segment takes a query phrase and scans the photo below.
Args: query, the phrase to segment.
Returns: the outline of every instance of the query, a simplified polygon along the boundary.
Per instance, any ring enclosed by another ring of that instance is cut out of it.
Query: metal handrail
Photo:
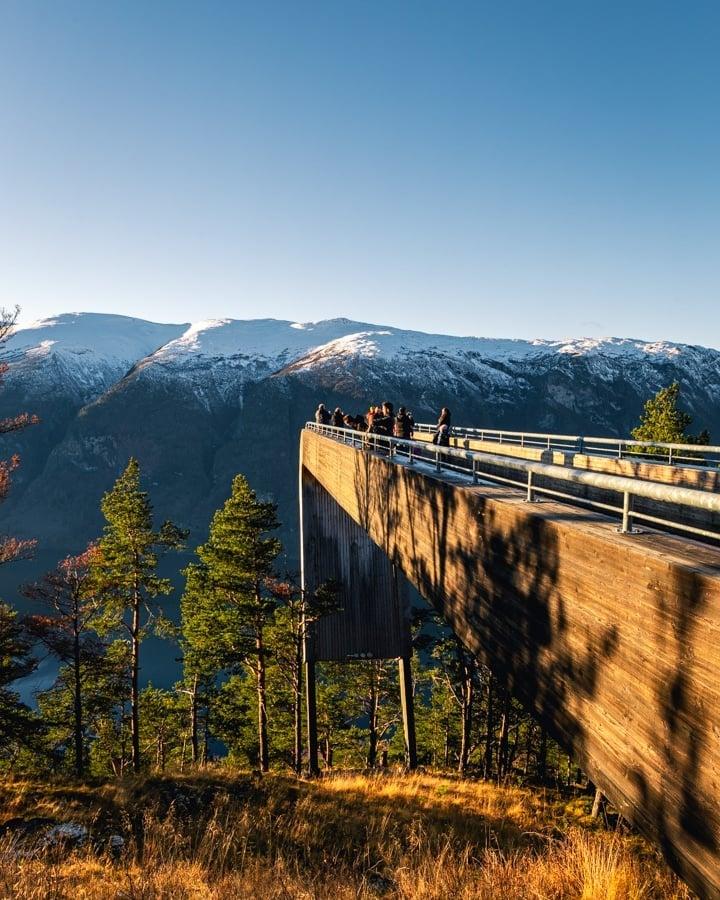
[[[437,472],[447,469],[468,476],[475,485],[481,480],[505,484],[524,490],[527,501],[534,502],[540,494],[618,514],[621,520],[620,533],[633,534],[633,520],[642,520],[699,536],[720,540],[720,532],[687,524],[675,518],[650,515],[633,509],[633,498],[640,498],[720,515],[720,494],[703,490],[603,473],[482,452],[439,446],[422,441],[387,436],[308,422],[305,427],[329,438],[369,451],[382,452],[391,458],[405,459],[409,465],[423,463],[432,464]],[[619,494],[623,505],[609,504],[537,484],[536,476]],[[511,478],[487,471],[488,466],[523,473],[521,478]]]
[[[454,437],[540,448],[549,450],[572,451],[589,455],[603,455],[618,458],[644,456],[661,463],[671,464],[684,461],[691,465],[701,467],[720,466],[720,445],[685,444],[665,442],[577,435],[514,431],[501,429],[452,426],[452,433]],[[433,433],[438,429],[435,424],[419,423],[414,426],[415,431],[421,433]]]

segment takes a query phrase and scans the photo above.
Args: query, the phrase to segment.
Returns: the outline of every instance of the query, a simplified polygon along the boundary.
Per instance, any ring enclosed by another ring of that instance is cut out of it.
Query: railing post
[[[532,480],[533,473],[531,469],[528,472],[527,485],[527,489],[526,502],[530,503],[534,502],[534,496]]]
[[[472,478],[473,484],[478,484],[477,469],[477,461],[475,457],[473,457],[472,462]]]
[[[441,471],[440,450],[439,447],[437,448],[436,449],[436,471],[439,472]]]
[[[673,448],[669,448],[668,463],[669,465],[673,465]]]
[[[620,530],[620,533],[625,534],[632,534],[633,530],[631,522],[632,497],[629,491],[625,491],[623,495],[622,522]]]

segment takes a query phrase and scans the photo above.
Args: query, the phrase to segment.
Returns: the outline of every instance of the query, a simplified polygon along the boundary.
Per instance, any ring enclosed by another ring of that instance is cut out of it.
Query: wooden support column
[[[310,775],[315,776],[319,774],[317,715],[315,669],[315,661],[308,661],[304,662],[305,674],[308,752],[308,770]]]
[[[400,687],[401,703],[407,764],[409,771],[417,768],[417,756],[412,679],[411,660],[409,656],[404,656],[399,659]]]

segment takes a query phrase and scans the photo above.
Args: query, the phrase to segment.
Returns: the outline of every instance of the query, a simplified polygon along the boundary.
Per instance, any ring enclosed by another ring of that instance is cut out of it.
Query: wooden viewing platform
[[[600,513],[552,501],[527,503],[521,490],[471,482],[457,474],[353,446],[304,429],[301,435],[300,470],[304,586],[309,589],[329,577],[340,578],[352,594],[339,618],[311,627],[306,648],[311,698],[314,659],[406,655],[401,581],[406,578],[445,618],[461,640],[554,735],[622,814],[662,848],[670,864],[702,896],[720,898],[720,548],[691,539],[646,529],[638,535],[618,534],[617,522]]]

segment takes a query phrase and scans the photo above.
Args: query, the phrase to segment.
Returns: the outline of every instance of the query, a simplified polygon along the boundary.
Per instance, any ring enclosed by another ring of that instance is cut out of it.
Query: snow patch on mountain
[[[160,324],[125,316],[87,313],[71,313],[39,320],[15,329],[3,349],[3,356],[10,365],[9,381],[20,380],[26,388],[48,394],[72,392],[79,399],[85,401],[106,390],[135,364],[184,331],[188,326]]]
[[[270,319],[246,320],[220,319],[210,319],[192,325],[178,338],[168,343],[153,355],[152,362],[162,361],[183,364],[192,356],[216,359],[248,358],[253,357],[271,360],[288,360],[306,352],[310,348],[334,340],[362,327],[373,327],[360,323],[352,323],[345,319],[330,320],[318,323],[299,323]]]
[[[303,323],[270,319],[245,320],[209,319],[191,325],[177,338],[169,342],[138,364],[133,375],[140,378],[171,380],[191,391],[203,406],[209,407],[217,402],[241,404],[244,384],[267,377],[308,352],[310,348],[330,342],[351,331],[372,326],[343,319],[336,319],[315,323]]]
[[[583,338],[566,341],[503,339],[435,335],[412,331],[381,329],[349,334],[316,348],[294,367],[299,370],[321,362],[325,359],[353,356],[362,356],[389,360],[402,358],[414,353],[442,354],[459,359],[480,359],[492,362],[508,362],[549,356],[566,355],[581,357],[600,356],[641,359],[650,356],[677,357],[685,347],[667,342],[647,342],[631,339],[610,338],[596,339]]]

